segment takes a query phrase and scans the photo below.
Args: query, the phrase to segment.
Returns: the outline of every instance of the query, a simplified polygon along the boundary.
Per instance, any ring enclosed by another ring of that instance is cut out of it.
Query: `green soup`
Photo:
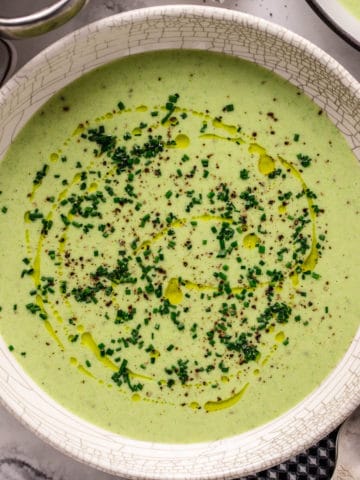
[[[359,173],[357,162],[340,133],[318,107],[287,81],[252,63],[217,54],[193,51],[165,51],[131,56],[94,71],[59,92],[30,120],[11,146],[0,168],[0,278],[0,332],[14,355],[33,379],[60,404],[87,420],[109,430],[138,439],[165,442],[192,442],[212,440],[241,433],[271,420],[295,405],[319,385],[343,357],[358,327],[358,303]]]

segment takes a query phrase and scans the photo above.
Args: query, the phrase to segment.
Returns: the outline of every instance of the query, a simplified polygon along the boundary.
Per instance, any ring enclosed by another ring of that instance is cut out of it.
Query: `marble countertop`
[[[346,68],[354,77],[360,80],[360,52],[349,45],[320,20],[305,0],[204,0],[175,2],[177,1],[125,0],[90,0],[88,5],[80,14],[65,25],[55,31],[34,39],[20,40],[11,43],[17,55],[13,55],[9,76],[13,73],[43,48],[69,32],[100,18],[131,9],[149,6],[181,3],[186,4],[197,4],[230,8],[250,13],[282,25],[303,36],[327,52]],[[0,480],[109,480],[115,477],[92,469],[73,460],[58,452],[37,438],[0,406]],[[325,480],[331,478],[326,467],[321,468],[321,455],[324,456],[324,466],[330,451],[334,459],[335,432],[320,444],[311,460],[311,450],[303,454],[308,463],[319,461],[318,468],[312,473],[296,463],[301,463],[301,456],[297,457],[277,470],[272,469],[251,478],[298,480]],[[17,16],[33,12],[54,2],[50,0],[0,0],[0,16]],[[8,60],[6,49],[0,48],[0,79]]]

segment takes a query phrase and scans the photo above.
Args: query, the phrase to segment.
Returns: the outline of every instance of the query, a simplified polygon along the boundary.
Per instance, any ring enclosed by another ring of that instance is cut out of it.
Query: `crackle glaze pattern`
[[[186,6],[144,9],[102,20],[75,32],[46,50],[34,59],[6,84],[0,93],[0,157],[4,154],[11,141],[29,118],[53,93],[84,73],[114,59],[143,51],[174,48],[194,48],[222,52],[250,60],[275,71],[305,91],[330,117],[346,137],[356,156],[360,159],[360,85],[336,62],[312,44],[282,28],[251,16],[217,8]],[[334,428],[360,403],[360,329],[349,350],[339,365],[316,391],[287,413],[266,425],[233,438],[207,443],[188,445],[153,444],[125,439],[89,424],[66,411],[46,395],[21,369],[0,338],[0,396],[3,403],[25,424],[55,447],[72,456],[97,468],[129,478],[186,479],[234,478],[258,471],[280,462],[310,445]]]

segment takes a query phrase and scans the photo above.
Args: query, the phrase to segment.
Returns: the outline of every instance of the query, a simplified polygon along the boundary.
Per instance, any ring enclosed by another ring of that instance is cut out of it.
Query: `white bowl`
[[[73,33],[45,50],[17,73],[0,91],[0,157],[4,154],[11,141],[34,112],[57,91],[89,70],[121,57],[144,51],[174,48],[194,48],[226,53],[255,62],[281,75],[300,88],[326,112],[346,138],[355,155],[360,159],[360,85],[335,61],[322,51],[307,41],[281,27],[245,14],[217,8],[189,6],[170,6],[137,10],[101,20]],[[360,329],[346,354],[337,367],[321,384],[317,389],[291,410],[265,425],[232,438],[206,443],[183,445],[160,444],[130,440],[92,425],[65,410],[40,389],[24,372],[9,351],[4,341],[0,340],[0,397],[2,402],[14,415],[39,436],[63,452],[96,468],[128,478],[167,479],[191,479],[230,478],[260,471],[284,460],[314,443],[338,425],[360,402]]]

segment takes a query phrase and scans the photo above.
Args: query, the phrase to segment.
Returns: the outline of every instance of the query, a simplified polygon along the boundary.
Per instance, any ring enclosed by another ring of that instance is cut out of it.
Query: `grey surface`
[[[44,443],[27,430],[0,406],[0,480],[108,480],[116,478],[91,469],[63,455]],[[197,4],[236,9],[256,15],[284,26],[308,39],[334,57],[356,78],[360,81],[360,53],[340,38],[319,19],[304,0],[199,0],[197,1],[182,1],[181,4]],[[14,72],[46,46],[77,28],[103,17],[131,9],[149,6],[181,3],[176,1],[116,0],[90,0],[89,4],[78,16],[62,27],[41,37],[25,40],[12,41],[12,45],[16,49],[10,74]],[[50,0],[0,0],[0,16],[11,16],[27,14],[54,2]],[[284,474],[279,476],[275,473],[262,474],[259,478],[286,478],[307,480],[311,478],[325,479],[330,477],[315,473],[313,475],[288,473],[286,465],[280,470]],[[9,53],[0,42],[0,76],[6,68]]]
[[[339,432],[337,443],[338,454],[337,457],[337,465],[332,480],[339,480],[343,479],[345,475],[348,475],[349,480],[355,480],[360,479],[360,406],[348,419],[342,426]]]

